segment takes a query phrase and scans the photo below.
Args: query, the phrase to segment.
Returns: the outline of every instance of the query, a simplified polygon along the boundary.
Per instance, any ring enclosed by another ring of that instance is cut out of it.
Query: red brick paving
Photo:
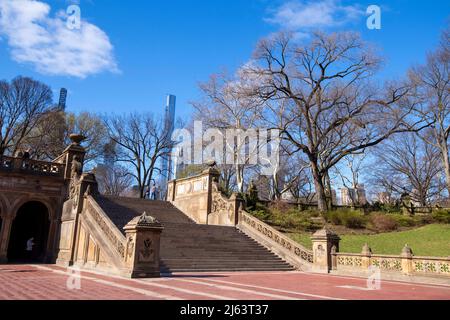
[[[446,286],[411,284],[388,281],[382,281],[381,290],[365,290],[366,284],[366,279],[310,274],[295,272],[281,273],[271,272],[200,274],[181,274],[169,278],[132,280],[96,274],[89,272],[81,272],[81,290],[69,290],[66,285],[68,277],[67,271],[63,268],[53,265],[32,266],[28,265],[2,265],[0,269],[0,300],[161,300],[165,299],[200,300],[215,300],[219,299],[230,300],[285,300],[349,299],[360,300],[366,299],[373,300],[385,299],[420,300],[428,299],[439,300],[450,300],[450,286]]]

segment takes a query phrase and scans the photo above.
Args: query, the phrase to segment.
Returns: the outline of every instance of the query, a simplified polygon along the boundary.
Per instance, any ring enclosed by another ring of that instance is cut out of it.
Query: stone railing
[[[239,216],[239,212],[241,209],[243,204],[243,200],[239,198],[237,194],[234,194],[229,198],[220,191],[217,182],[213,180],[212,184],[211,203],[210,208],[208,216],[208,224],[211,225],[234,226],[238,225]]]
[[[361,254],[344,253],[332,252],[332,268],[334,272],[351,273],[368,273],[370,268],[377,268],[381,271],[392,275],[422,276],[432,276],[447,277],[450,281],[450,258],[426,257],[414,256],[411,249],[406,245],[401,255],[385,255],[373,254],[368,245],[365,245]]]
[[[417,256],[412,258],[412,269],[413,273],[418,274],[433,274],[449,276],[450,278],[450,257],[446,259],[445,258],[425,257],[421,257]]]
[[[304,270],[311,270],[313,265],[314,259],[313,252],[305,248],[296,242],[275,229],[247,213],[241,210],[239,213],[239,219],[238,228],[268,248],[273,252],[297,268]]]
[[[81,268],[97,270],[130,278],[137,278],[160,277],[160,238],[163,228],[157,220],[145,213],[132,219],[124,228],[125,235],[122,233],[98,204],[93,196],[89,194],[85,194],[83,202],[83,208],[81,213],[78,234],[74,248],[76,257],[75,264]]]
[[[92,196],[87,196],[85,203],[84,213],[88,215],[102,231],[104,238],[108,240],[110,248],[114,248],[116,253],[122,258],[125,258],[126,239],[124,235],[120,232],[116,226],[103,211]]]
[[[15,172],[22,172],[40,175],[54,176],[59,177],[64,177],[65,168],[65,164],[26,159],[9,157],[4,156],[0,158],[0,170],[10,171]]]

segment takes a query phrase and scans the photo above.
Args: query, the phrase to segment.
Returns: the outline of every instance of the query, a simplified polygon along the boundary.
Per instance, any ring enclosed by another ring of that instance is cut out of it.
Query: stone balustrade
[[[101,230],[104,236],[105,235],[104,239],[108,241],[109,248],[113,248],[117,255],[124,259],[125,256],[126,240],[124,235],[120,232],[114,224],[103,211],[98,204],[97,204],[92,196],[86,196],[85,204],[84,215],[93,220],[93,221]]]
[[[450,258],[430,257],[426,257],[414,256],[410,247],[406,246],[400,255],[387,255],[373,254],[369,246],[365,244],[361,254],[332,252],[332,270],[342,273],[361,273],[368,272],[369,268],[373,267],[377,268],[382,272],[386,272],[392,274],[412,276],[429,276],[450,277]]]
[[[273,252],[297,268],[304,270],[311,270],[314,262],[314,256],[312,251],[305,248],[296,242],[275,229],[247,213],[241,210],[239,213],[239,219],[238,228],[268,248]]]
[[[0,159],[0,170],[14,172],[18,172],[22,173],[31,174],[51,176],[60,177],[64,177],[64,173],[66,166],[62,163],[50,162],[18,158],[3,156]]]

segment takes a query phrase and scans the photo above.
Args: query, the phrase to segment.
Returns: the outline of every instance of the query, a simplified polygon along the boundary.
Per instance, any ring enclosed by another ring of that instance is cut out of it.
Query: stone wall
[[[199,175],[192,177],[171,181],[168,185],[168,200],[194,221],[199,224],[227,226],[236,226],[238,222],[238,212],[242,202],[235,194],[229,199],[220,192],[218,181],[220,173],[213,168],[209,168]]]
[[[197,223],[202,224],[208,224],[208,213],[210,209],[209,201],[211,193],[211,179],[212,177],[209,171],[197,176],[173,181],[168,183],[168,200],[174,204],[179,209],[186,214]]]
[[[97,184],[94,174],[75,174],[72,177],[70,185],[70,195],[64,206],[61,229],[65,232],[61,234],[57,264],[65,266],[76,266],[83,269],[101,271],[99,272],[133,278],[140,277],[159,277],[159,258],[160,236],[163,229],[159,223],[145,213],[129,222],[125,228],[125,235],[121,232],[97,203],[95,199],[98,195]]]
[[[39,161],[29,161],[25,164],[22,159],[18,159],[3,157],[0,163],[0,217],[2,221],[0,232],[0,263],[7,263],[7,255],[11,230],[14,221],[20,208],[24,205],[30,202],[38,202],[44,205],[47,209],[50,226],[44,260],[46,262],[54,262],[56,251],[59,232],[59,226],[64,199],[67,193],[67,187],[66,182],[63,177],[64,166],[56,165]]]

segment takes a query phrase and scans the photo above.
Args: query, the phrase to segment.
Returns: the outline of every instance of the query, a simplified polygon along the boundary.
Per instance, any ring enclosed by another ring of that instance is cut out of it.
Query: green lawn
[[[421,256],[450,257],[450,225],[432,224],[417,229],[401,232],[396,232],[373,235],[345,235],[341,236],[340,251],[351,253],[360,253],[364,244],[368,243],[372,249],[373,253],[378,254],[400,254],[405,244],[408,244],[413,250],[414,255]],[[288,234],[291,238],[305,246],[311,248],[310,234],[304,233],[298,233],[296,234]]]

